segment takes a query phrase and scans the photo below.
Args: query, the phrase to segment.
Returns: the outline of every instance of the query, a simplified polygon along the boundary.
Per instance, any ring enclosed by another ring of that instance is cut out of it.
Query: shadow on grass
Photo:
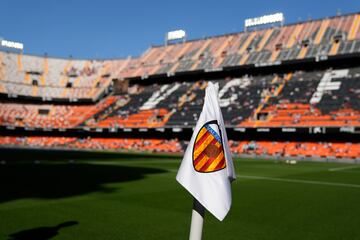
[[[70,227],[78,224],[78,222],[76,221],[66,221],[68,222],[61,223],[56,226],[51,227],[45,226],[47,227],[41,227],[30,229],[25,230],[9,235],[9,236],[8,240],[48,240],[58,235],[60,230],[64,228]]]
[[[111,183],[116,183],[132,181],[142,179],[149,174],[157,174],[167,172],[161,169],[139,167],[119,166],[119,165],[76,163],[71,164],[67,163],[47,163],[38,164],[30,163],[20,163],[0,165],[0,187],[1,191],[0,198],[0,203],[18,199],[32,198],[53,199],[68,197],[77,196],[93,192],[102,192],[106,193],[115,191],[116,189],[104,186],[104,184]]]

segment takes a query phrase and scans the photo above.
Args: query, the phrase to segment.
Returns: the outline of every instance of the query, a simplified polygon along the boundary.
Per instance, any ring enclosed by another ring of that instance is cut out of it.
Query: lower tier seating
[[[7,126],[13,126],[35,128],[33,127],[44,128],[67,128],[76,127],[94,115],[112,105],[117,101],[118,97],[110,96],[96,104],[90,105],[65,105],[43,104],[36,104],[4,103],[0,103],[0,125]]]
[[[181,142],[176,139],[164,140],[166,139],[131,139],[109,138],[89,138],[57,137],[6,137],[2,136],[0,139],[0,146],[36,147],[47,148],[81,149],[98,150],[132,151],[145,152],[183,153],[187,146],[188,142]],[[245,154],[261,156],[296,157],[313,158],[311,157],[322,158],[343,158],[360,159],[360,143],[342,143],[320,142],[294,142],[248,141],[234,141],[230,140],[229,145],[233,154]]]

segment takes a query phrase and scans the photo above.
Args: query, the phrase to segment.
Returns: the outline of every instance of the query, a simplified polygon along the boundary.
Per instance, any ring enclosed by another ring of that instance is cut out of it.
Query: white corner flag
[[[187,189],[196,200],[218,219],[221,221],[226,217],[231,205],[231,182],[236,178],[226,132],[218,98],[218,84],[214,84],[210,81],[206,89],[204,104],[202,111],[189,144],[184,155],[182,162],[176,177],[177,181],[186,189]]]

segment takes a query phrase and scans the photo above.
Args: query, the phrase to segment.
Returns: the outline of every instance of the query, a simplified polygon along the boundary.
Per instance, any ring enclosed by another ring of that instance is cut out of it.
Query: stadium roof
[[[268,27],[259,29],[253,28],[249,30],[245,31],[240,31],[229,33],[222,34],[216,35],[208,36],[201,38],[187,39],[185,42],[189,42],[202,40],[206,39],[217,38],[225,36],[228,36],[240,34],[246,32],[253,32],[260,31],[265,29],[276,28],[281,28],[278,26],[270,26]],[[293,25],[302,24],[310,22],[322,21],[326,19],[331,19],[338,18],[346,16],[357,15],[355,14],[360,14],[360,12],[352,12],[354,13],[341,14],[334,16],[325,17],[316,19],[310,19],[302,21],[295,22],[282,25],[281,27],[291,26]],[[162,47],[166,45],[164,44],[157,44],[150,46],[154,48],[157,47]],[[179,43],[171,43],[167,45],[181,44],[184,42],[178,42]]]

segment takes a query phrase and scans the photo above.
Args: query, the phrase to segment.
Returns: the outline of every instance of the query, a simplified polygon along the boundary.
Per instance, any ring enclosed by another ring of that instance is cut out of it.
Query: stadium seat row
[[[145,78],[152,75],[166,74],[171,75],[182,72],[203,70],[207,71],[220,70],[225,67],[230,67],[246,65],[267,65],[289,60],[295,60],[327,56],[360,53],[360,14],[356,13],[318,20],[309,21],[272,28],[237,33],[189,41],[182,43],[158,46],[152,46],[139,57],[101,61],[97,60],[87,60],[65,59],[0,52],[0,92],[13,97],[20,96],[40,97],[45,100],[52,99],[91,99],[96,100],[99,96],[111,83],[113,79],[140,77]]]
[[[168,140],[160,139],[130,139],[108,138],[92,138],[54,137],[0,137],[0,146],[7,146],[38,147],[74,149],[90,149],[124,151],[158,152],[171,153],[182,153],[185,149],[188,142],[181,142],[175,139]],[[259,141],[234,141],[230,140],[229,144],[232,152],[236,154],[245,154],[266,156],[295,157],[343,158],[354,159],[359,158],[360,154],[360,143],[342,143],[320,142],[281,142]]]

